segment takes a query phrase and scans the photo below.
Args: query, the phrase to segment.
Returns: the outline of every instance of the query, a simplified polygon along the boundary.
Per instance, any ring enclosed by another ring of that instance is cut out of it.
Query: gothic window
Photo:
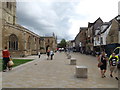
[[[10,7],[9,7],[11,11],[12,7],[12,4],[10,2]]]
[[[18,50],[18,39],[16,35],[15,34],[11,34],[9,37],[9,49],[12,50]]]
[[[6,3],[8,9],[9,6],[9,2]]]
[[[28,42],[28,48],[29,50],[31,46],[30,39],[31,41],[31,37],[29,35]]]
[[[12,8],[12,3],[10,2],[6,2],[6,7],[11,10]]]
[[[35,45],[37,40],[36,37],[35,39],[34,37],[35,41]]]

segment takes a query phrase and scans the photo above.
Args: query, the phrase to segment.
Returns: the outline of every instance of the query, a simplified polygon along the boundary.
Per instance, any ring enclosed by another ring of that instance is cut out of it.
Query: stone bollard
[[[71,58],[70,61],[70,65],[76,65],[76,58]]]
[[[71,59],[71,55],[68,55],[68,59]]]
[[[69,56],[68,52],[66,55]]]
[[[88,70],[86,66],[76,66],[76,77],[79,78],[87,78],[88,77],[87,73],[88,75]]]

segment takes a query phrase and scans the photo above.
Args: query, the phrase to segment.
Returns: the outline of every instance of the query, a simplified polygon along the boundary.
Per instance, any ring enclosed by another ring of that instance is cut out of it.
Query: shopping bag
[[[8,66],[13,66],[14,64],[12,60],[11,59],[8,63]]]

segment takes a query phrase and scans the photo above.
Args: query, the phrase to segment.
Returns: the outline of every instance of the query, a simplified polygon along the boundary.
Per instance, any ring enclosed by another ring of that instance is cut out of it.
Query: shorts
[[[100,68],[102,70],[106,70],[107,68],[107,66],[105,65],[101,65]]]
[[[113,72],[113,70],[116,74],[117,70],[117,66],[110,66],[110,71]]]

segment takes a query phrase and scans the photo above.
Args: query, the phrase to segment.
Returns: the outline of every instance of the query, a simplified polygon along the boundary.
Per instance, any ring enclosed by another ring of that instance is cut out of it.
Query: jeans
[[[8,66],[7,63],[8,65],[9,59],[10,58],[3,58],[3,66],[2,70],[6,70]]]

